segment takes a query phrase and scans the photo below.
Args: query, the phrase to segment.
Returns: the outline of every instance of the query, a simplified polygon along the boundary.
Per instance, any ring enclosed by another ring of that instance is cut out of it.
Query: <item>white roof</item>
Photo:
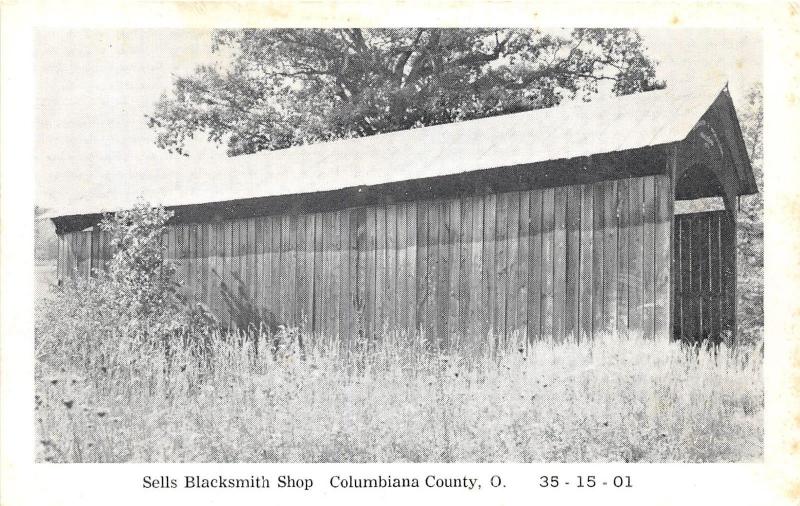
[[[556,107],[358,138],[335,141],[215,160],[176,156],[173,163],[161,170],[163,177],[138,185],[128,181],[128,201],[109,202],[102,188],[89,188],[81,199],[47,214],[52,217],[107,212],[129,207],[138,196],[152,203],[174,206],[326,191],[456,174],[473,171],[627,150],[681,141],[685,138],[722,91],[723,85],[690,90],[668,89],[619,97],[597,98],[590,102],[567,103]]]

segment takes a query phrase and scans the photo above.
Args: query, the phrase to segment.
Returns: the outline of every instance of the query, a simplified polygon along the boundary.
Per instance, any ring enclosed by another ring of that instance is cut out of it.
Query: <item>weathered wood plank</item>
[[[414,338],[418,328],[417,323],[418,319],[417,312],[419,305],[418,295],[415,285],[418,274],[417,268],[417,259],[418,251],[417,247],[418,213],[417,209],[418,205],[416,202],[410,202],[406,204],[406,239],[407,243],[406,250],[407,254],[406,263],[406,286],[405,290],[408,297],[406,303],[408,310],[407,329],[410,338]]]
[[[229,325],[234,326],[236,323],[235,318],[238,316],[236,310],[236,303],[238,302],[239,276],[240,265],[239,260],[239,220],[230,221],[228,229],[226,231],[226,275],[228,291],[228,307],[230,314],[230,320]]]
[[[56,268],[56,276],[57,284],[60,285],[64,278],[63,277],[63,235],[57,235],[56,240],[57,249]]]
[[[541,322],[542,288],[542,190],[536,189],[528,192],[530,200],[528,222],[529,220],[528,280],[527,315],[527,342],[530,344],[542,338]]]
[[[515,323],[514,327],[516,334],[515,347],[527,341],[527,322],[529,269],[530,225],[530,192],[522,190],[519,194],[519,222],[517,228],[518,237],[517,244],[517,252],[514,258],[513,269],[515,284],[514,288],[516,295]]]
[[[551,340],[555,337],[553,324],[554,308],[554,244],[555,222],[555,191],[551,188],[543,189],[542,216],[542,261],[541,320],[541,334],[543,339]]]
[[[239,227],[239,249],[240,265],[239,286],[238,293],[242,307],[246,312],[247,320],[251,319],[250,311],[251,299],[250,290],[251,286],[250,273],[251,267],[249,263],[250,259],[249,250],[249,237],[250,219],[241,219]]]
[[[192,223],[189,232],[189,244],[190,248],[189,257],[192,281],[192,303],[195,304],[202,301],[202,235],[201,224],[197,223]]]
[[[617,181],[617,214],[618,218],[617,241],[617,284],[616,311],[617,333],[622,337],[628,337],[629,326],[628,315],[628,308],[630,277],[629,267],[630,245],[630,234],[629,230],[630,224],[630,179],[622,179]]]
[[[447,288],[449,271],[447,267],[447,201],[437,199],[432,202],[431,213],[431,223],[428,228],[430,233],[428,246],[429,263],[432,267],[432,276],[430,281],[432,286],[431,309],[432,321],[434,334],[432,344],[440,347],[446,345],[447,319],[447,308],[449,300]]]
[[[387,269],[386,252],[386,210],[385,206],[380,205],[375,208],[375,247],[374,304],[374,333],[377,339],[383,339],[385,334],[388,330],[387,326],[386,312],[389,309],[385,293],[386,287]]]
[[[71,234],[70,249],[70,276],[72,279],[76,279],[80,277],[80,256],[82,232],[76,231]]]
[[[501,346],[505,344],[506,333],[507,299],[509,288],[508,239],[509,207],[510,193],[502,193],[497,195],[495,241],[495,268],[494,272],[497,282],[494,314],[495,314],[496,343]]]
[[[191,223],[186,225],[185,230],[186,254],[185,258],[187,275],[187,303],[194,304],[198,297],[197,290],[199,284],[197,280],[197,268],[198,264],[197,245],[197,223]]]
[[[208,247],[207,286],[207,304],[209,309],[213,314],[217,315],[219,306],[219,280],[217,262],[218,253],[217,252],[217,238],[218,224],[211,221],[208,225],[208,233],[207,237]]]
[[[357,323],[357,299],[358,295],[357,284],[358,260],[358,220],[357,209],[353,208],[345,211],[343,215],[344,225],[347,241],[346,258],[343,258],[343,264],[347,265],[345,277],[342,282],[344,292],[342,302],[344,333],[348,350],[354,350],[353,346],[358,336]]]
[[[381,284],[382,290],[382,297],[381,334],[388,338],[393,338],[396,330],[397,264],[397,206],[393,204],[383,205],[383,240],[382,244],[383,250],[382,262],[384,266],[381,272],[382,276]]]
[[[224,327],[229,327],[232,322],[232,290],[233,284],[231,275],[232,263],[232,239],[234,230],[232,221],[224,221],[220,223],[222,231],[220,237],[222,244],[220,249],[221,263],[221,302],[223,306],[222,312],[223,316],[222,323]],[[174,240],[170,236],[170,244],[174,245]]]
[[[373,331],[374,339],[382,339],[385,328],[386,298],[385,300],[386,282],[386,207],[381,205],[374,207],[375,212],[374,216],[375,224],[373,231],[374,238],[373,243],[375,261],[373,263],[374,273],[372,279],[374,293],[372,297],[373,310],[372,319]]]
[[[233,307],[233,297],[235,294],[235,241],[233,238],[236,233],[236,222],[227,220],[221,223],[224,230],[222,237],[223,242],[223,246],[221,250],[222,262],[222,286],[223,302],[225,309],[226,327],[231,325],[234,316]]]
[[[643,250],[643,200],[644,190],[642,178],[632,178],[629,183],[629,218],[630,222],[629,231],[629,272],[630,276],[629,291],[629,330],[641,336],[643,332],[643,286],[644,282],[643,271],[643,263],[644,259]]]
[[[579,339],[579,312],[580,294],[579,290],[580,260],[580,239],[581,201],[580,186],[574,185],[567,187],[566,202],[566,281],[565,324],[565,337],[575,340]]]
[[[518,304],[521,286],[518,269],[519,263],[519,251],[520,237],[519,233],[520,219],[520,192],[509,192],[507,196],[507,246],[505,268],[507,278],[506,285],[505,326],[505,336],[506,346],[515,337],[524,325],[518,319]]]
[[[247,292],[252,308],[256,311],[259,283],[256,259],[257,242],[256,241],[256,227],[257,219],[252,217],[247,219],[247,282],[248,288]]]
[[[93,270],[99,269],[100,251],[100,229],[96,226],[92,228],[90,234],[90,240],[91,244],[90,249],[90,256],[89,260],[90,268],[90,274],[93,274]]]
[[[555,206],[554,219],[553,276],[553,327],[554,341],[559,342],[565,341],[566,336],[566,273],[567,247],[566,222],[567,198],[567,187],[556,187],[554,201]]]
[[[694,340],[694,308],[690,301],[691,294],[693,289],[692,268],[693,250],[693,227],[694,220],[691,215],[683,215],[681,221],[681,257],[682,291],[681,295],[682,317],[682,339],[689,341]]]
[[[709,217],[708,235],[706,239],[707,243],[709,272],[708,270],[708,283],[705,297],[708,314],[708,330],[710,338],[717,339],[720,335],[718,294],[719,292],[720,268],[720,254],[718,238],[719,230],[719,216],[711,214]]]
[[[384,289],[385,319],[385,330],[390,338],[395,338],[398,326],[398,273],[399,269],[398,260],[398,222],[397,217],[399,204],[390,204],[386,206],[386,237],[385,250],[386,265]]]
[[[320,306],[316,311],[323,323],[321,328],[326,340],[335,339],[340,341],[345,334],[342,330],[347,328],[342,323],[344,311],[343,307],[346,302],[346,291],[343,286],[348,277],[347,266],[347,250],[348,246],[347,217],[343,211],[338,210],[332,213],[321,213],[317,215],[318,251],[322,252],[318,276],[320,289],[315,292],[315,297]],[[327,299],[329,306],[323,306]]]
[[[365,262],[364,273],[365,277],[364,286],[364,329],[365,335],[369,342],[374,341],[376,332],[375,323],[376,283],[376,209],[373,205],[364,209],[365,223],[365,231],[364,236],[365,240],[363,248]]]
[[[63,234],[57,236],[58,253],[57,262],[57,280],[59,286],[63,284],[66,279],[66,274],[67,270],[66,265],[66,241],[67,235]]]
[[[64,243],[65,249],[65,279],[74,279],[76,276],[77,265],[76,244],[77,236],[80,232],[73,232],[65,235],[65,239]]]
[[[655,251],[655,176],[649,176],[644,179],[644,215],[643,219],[644,225],[644,245],[643,252],[644,258],[643,262],[644,272],[644,301],[643,322],[644,338],[653,339],[655,331],[655,266],[656,262]]]
[[[319,336],[325,340],[340,339],[339,317],[341,289],[339,285],[340,274],[342,270],[341,261],[341,239],[338,235],[341,229],[341,211],[336,211],[327,213],[316,213],[315,218],[315,269],[314,310],[315,330]]]
[[[264,259],[264,231],[265,219],[257,216],[254,221],[253,250],[254,274],[255,282],[253,302],[260,318],[258,324],[263,323],[265,302],[264,299]]]
[[[704,214],[700,223],[699,254],[698,259],[700,264],[701,288],[697,298],[700,306],[700,318],[702,329],[701,338],[705,339],[710,337],[710,319],[707,296],[710,291],[709,283],[710,281],[710,255],[709,248],[710,226],[711,214]]]
[[[82,245],[81,274],[84,279],[88,279],[90,276],[91,266],[92,242],[91,231],[84,231],[82,234]]]
[[[579,310],[579,340],[591,339],[593,335],[593,285],[594,219],[594,193],[592,184],[581,185],[581,206],[580,239]]]
[[[672,264],[672,247],[671,231],[673,224],[673,195],[670,175],[656,176],[655,241],[655,262],[654,266],[655,276],[655,338],[666,341],[671,338],[672,328],[671,316],[672,296],[670,281],[670,271]]]
[[[457,295],[458,303],[458,313],[456,330],[459,346],[464,347],[470,345],[470,320],[475,317],[474,296],[470,293],[473,251],[473,210],[474,202],[472,198],[467,196],[462,198],[460,202],[460,214],[459,221],[460,226],[458,238],[458,269],[459,273]]]
[[[496,273],[496,233],[498,220],[497,205],[497,195],[489,194],[484,197],[484,244],[483,249],[484,253],[483,262],[484,268],[483,275],[486,288],[487,328],[483,335],[489,336],[488,345],[495,346],[498,333],[496,307],[497,309],[497,293],[498,287]]]
[[[323,303],[327,299],[329,305],[318,309],[322,320],[326,339],[341,339],[344,334],[342,333],[343,279],[347,279],[346,251],[347,247],[347,233],[345,217],[340,209],[332,213],[321,213],[317,215],[317,232],[319,236],[318,249],[322,251],[322,256],[319,275],[321,278],[319,282],[322,294],[315,293],[315,298]]]
[[[333,272],[334,268],[338,271],[338,266],[334,267],[334,260],[333,233],[338,224],[337,211],[326,213],[318,213],[314,215],[314,275],[313,308],[314,334],[319,338],[325,341],[337,338],[336,317],[338,310],[338,290],[334,294]]]
[[[697,330],[699,325],[698,316],[698,307],[695,300],[699,285],[698,273],[696,269],[698,255],[699,231],[699,223],[697,215],[687,215],[687,241],[688,259],[685,265],[688,276],[688,281],[684,286],[685,291],[683,295],[684,301],[684,305],[686,330],[686,338],[691,342],[698,338]]]
[[[241,303],[242,275],[242,245],[241,236],[242,220],[237,219],[231,222],[231,235],[229,239],[230,247],[228,251],[230,252],[229,275],[229,286],[232,308],[236,307]],[[238,316],[234,310],[234,319]]]
[[[293,305],[293,318],[297,326],[301,328],[305,334],[310,330],[309,312],[307,311],[308,295],[310,281],[307,276],[308,251],[307,234],[309,214],[299,214],[297,218],[296,240],[296,259],[294,275],[296,282],[296,300]]]
[[[605,196],[603,208],[604,215],[603,250],[603,314],[604,328],[607,332],[616,333],[617,289],[617,272],[618,268],[617,255],[617,237],[618,233],[617,204],[617,180],[604,182],[605,190]]]
[[[276,300],[276,311],[279,321],[283,324],[292,325],[290,310],[289,287],[289,262],[290,238],[290,218],[287,214],[281,216],[277,216],[279,229],[278,262],[279,291]]]
[[[288,314],[291,325],[296,326],[300,324],[295,315],[298,315],[297,304],[297,279],[296,274],[297,270],[297,242],[298,216],[293,214],[289,216],[289,243],[287,271],[288,283]]]
[[[317,255],[316,242],[316,215],[310,212],[306,217],[305,244],[306,258],[305,263],[306,293],[306,298],[304,306],[306,325],[306,334],[313,335],[315,330],[314,326],[315,322],[314,317],[314,295],[315,287],[316,263],[320,260],[321,252]]]
[[[447,321],[449,297],[448,290],[448,280],[449,272],[447,262],[447,213],[448,209],[446,200],[433,200],[431,217],[432,221],[429,229],[432,234],[429,238],[429,262],[433,267],[433,274],[431,281],[433,287],[432,310],[434,337],[432,343],[442,348],[446,345]]]
[[[359,343],[363,343],[366,336],[367,329],[365,323],[367,260],[366,246],[367,242],[367,213],[365,208],[361,207],[353,210],[355,232],[354,243],[356,256],[355,259],[355,271],[351,275],[355,274],[353,288],[355,297],[354,314],[354,337],[357,337]]]
[[[343,212],[342,218],[343,222],[343,253],[342,264],[347,269],[343,269],[342,290],[342,322],[343,328],[342,332],[345,337],[346,349],[351,351],[357,336],[357,315],[356,310],[357,300],[357,289],[358,249],[357,243],[358,225],[357,209],[348,209]]]
[[[676,215],[674,219],[673,239],[672,270],[673,275],[672,286],[672,299],[673,321],[672,337],[676,339],[680,339],[682,335],[682,315],[681,311],[682,273],[681,265],[682,251],[681,245],[682,241],[682,221],[681,217]]]
[[[437,271],[436,261],[438,257],[439,223],[438,207],[435,201],[426,201],[419,204],[421,210],[417,214],[421,232],[417,243],[423,245],[417,249],[418,256],[423,258],[417,258],[420,280],[422,285],[417,294],[420,322],[420,329],[424,334],[426,343],[431,344],[436,343],[436,278]]]
[[[399,335],[409,337],[413,331],[414,324],[411,320],[410,305],[415,304],[413,290],[409,290],[409,284],[413,282],[410,276],[409,260],[410,256],[408,235],[409,231],[408,217],[409,207],[407,203],[397,203],[397,222],[397,279],[397,330]]]
[[[459,295],[460,263],[461,207],[461,201],[457,198],[446,201],[446,222],[444,239],[446,246],[445,250],[447,271],[446,282],[446,289],[444,295],[447,299],[447,315],[444,347],[458,347],[460,304]]]
[[[415,269],[416,273],[415,286],[416,328],[423,336],[423,340],[429,338],[429,329],[427,328],[426,305],[429,295],[428,283],[427,242],[428,233],[427,229],[428,225],[428,204],[425,200],[416,203],[416,215],[417,219],[416,236],[416,258]]]
[[[483,350],[487,341],[488,325],[486,294],[487,295],[484,271],[485,267],[484,260],[484,198],[479,196],[470,197],[472,212],[472,231],[471,264],[469,284],[469,290],[472,295],[472,310],[471,324],[468,331],[469,345],[479,353]]]
[[[314,213],[303,213],[298,218],[297,247],[298,251],[297,266],[298,320],[307,336],[313,334],[313,297],[314,275]]]
[[[67,279],[75,279],[77,275],[77,256],[76,252],[77,248],[77,239],[79,232],[71,232],[66,235],[66,242],[65,240],[67,255],[67,276],[66,274]]]
[[[61,254],[63,263],[61,265],[61,280],[65,281],[71,278],[73,269],[72,265],[73,259],[72,248],[73,234],[67,233],[61,236]]]
[[[265,284],[266,280],[265,271],[269,269],[269,265],[266,262],[266,249],[265,242],[270,239],[266,235],[266,231],[267,221],[263,218],[259,217],[254,219],[253,225],[254,229],[253,243],[254,259],[253,257],[255,285],[253,292],[253,304],[256,312],[257,319],[256,323],[260,329],[267,323],[266,302],[265,298],[266,290]]]
[[[605,216],[606,187],[604,183],[594,183],[593,188],[593,220],[592,261],[593,284],[592,291],[593,335],[607,331],[604,310],[604,278],[605,272],[604,268],[605,244],[604,236],[605,226]]]
[[[247,270],[247,219],[237,219],[235,226],[235,230],[233,238],[234,244],[234,263],[235,267],[233,272],[234,278],[234,288],[236,296],[236,301],[242,313],[242,324],[246,323],[247,293],[247,282],[246,278]]]
[[[181,240],[179,244],[180,251],[179,252],[183,274],[184,284],[184,293],[189,301],[193,300],[195,287],[193,271],[192,238],[192,232],[193,224],[186,224],[181,227]]]
[[[79,266],[80,258],[80,240],[81,232],[77,231],[70,234],[70,273],[70,279],[80,279],[80,274]]]
[[[264,244],[268,249],[266,262],[268,262],[269,274],[267,282],[268,289],[267,296],[269,314],[274,326],[283,323],[281,320],[279,304],[281,279],[280,278],[280,247],[281,221],[279,216],[271,216],[269,219],[269,230],[268,241]]]

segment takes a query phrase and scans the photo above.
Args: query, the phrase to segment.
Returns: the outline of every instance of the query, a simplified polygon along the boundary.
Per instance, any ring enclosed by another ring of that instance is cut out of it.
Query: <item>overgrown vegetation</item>
[[[224,462],[571,461],[743,461],[760,459],[762,452],[763,389],[760,351],[747,347],[688,347],[678,343],[609,336],[586,342],[528,343],[512,339],[499,349],[463,349],[445,353],[430,347],[421,336],[387,336],[376,342],[336,343],[302,337],[301,330],[280,328],[275,334],[225,332],[181,300],[159,241],[169,213],[142,203],[132,210],[103,220],[118,251],[106,273],[68,283],[40,305],[36,326],[36,415],[39,433],[37,460],[51,462]]]
[[[64,362],[58,342],[37,350],[37,416],[40,426],[39,460],[110,462],[261,462],[531,461],[708,462],[757,460],[761,458],[763,401],[760,356],[722,347],[714,351],[692,349],[673,343],[611,337],[580,344],[569,342],[557,345],[541,342],[522,348],[510,344],[494,357],[469,353],[442,354],[426,352],[421,340],[387,340],[354,354],[345,354],[337,347],[318,345],[301,350],[290,332],[282,331],[278,353],[255,355],[252,340],[233,340],[214,334],[210,364],[198,361],[188,350],[166,356],[161,350],[121,347],[109,342],[87,346],[79,364]],[[262,349],[273,341],[262,335]]]
[[[211,317],[197,308],[189,307],[180,296],[179,287],[174,278],[174,267],[165,260],[161,238],[164,233],[166,223],[173,214],[162,207],[154,207],[144,202],[138,202],[133,208],[106,216],[100,224],[101,228],[109,233],[111,246],[117,251],[106,270],[95,270],[90,278],[73,277],[58,288],[54,297],[42,298],[37,306],[36,333],[37,349],[58,348],[61,359],[69,362],[81,357],[85,367],[115,367],[109,360],[117,354],[108,348],[130,349],[160,347],[173,348],[190,344],[196,351],[207,344],[206,334],[215,327]]]
[[[742,132],[747,147],[759,193],[742,199],[738,215],[738,289],[739,338],[740,342],[760,343],[763,339],[764,313],[763,303],[764,289],[764,227],[763,218],[764,204],[763,153],[762,140],[763,118],[763,100],[761,84],[752,87],[740,112]]]

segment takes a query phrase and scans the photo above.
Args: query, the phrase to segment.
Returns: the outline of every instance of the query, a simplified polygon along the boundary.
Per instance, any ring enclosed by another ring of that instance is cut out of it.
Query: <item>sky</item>
[[[169,171],[177,156],[155,147],[153,131],[147,127],[145,116],[162,93],[169,90],[174,76],[189,74],[195,66],[215,61],[210,52],[211,33],[206,30],[167,29],[82,30],[50,30],[36,34],[36,203],[45,208],[69,207],[88,192],[103,192],[115,201],[133,195],[155,180],[183,176]],[[759,33],[739,30],[687,29],[641,29],[641,33],[652,58],[659,62],[656,73],[670,85],[728,81],[734,103],[738,106],[750,88],[762,79],[762,41]],[[189,144],[190,155],[212,160],[225,158],[225,147],[211,144],[200,138]]]

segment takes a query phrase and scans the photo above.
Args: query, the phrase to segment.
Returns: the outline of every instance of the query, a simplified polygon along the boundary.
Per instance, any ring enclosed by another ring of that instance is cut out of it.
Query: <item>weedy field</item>
[[[612,336],[588,342],[509,344],[495,353],[473,350],[450,354],[426,351],[421,339],[386,339],[345,351],[321,342],[302,350],[295,332],[282,332],[277,350],[267,351],[274,342],[261,335],[258,355],[253,341],[210,336],[210,352],[202,355],[182,349],[168,352],[161,346],[131,346],[124,335],[103,338],[77,334],[56,339],[37,327],[36,415],[39,432],[37,460],[51,462],[517,462],[717,462],[761,460],[762,454],[763,389],[761,352],[743,348],[692,349],[678,344]]]

